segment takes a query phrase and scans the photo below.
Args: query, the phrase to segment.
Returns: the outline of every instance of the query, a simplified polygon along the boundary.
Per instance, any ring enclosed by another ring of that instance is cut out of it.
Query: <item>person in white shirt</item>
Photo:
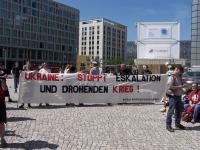
[[[42,74],[46,74],[50,73],[50,70],[48,68],[46,63],[44,63],[38,73]]]
[[[66,67],[64,71],[64,74],[66,74],[70,73],[70,68],[73,66],[69,65],[66,65]]]
[[[38,73],[42,74],[46,74],[51,73],[49,69],[48,68],[47,64],[45,63],[43,63]],[[42,105],[42,103],[40,103],[39,106],[40,108]],[[46,105],[46,106],[50,106],[47,102]]]

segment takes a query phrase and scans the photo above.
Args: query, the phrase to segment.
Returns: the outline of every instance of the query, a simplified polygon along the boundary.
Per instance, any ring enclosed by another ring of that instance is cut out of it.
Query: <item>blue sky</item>
[[[123,24],[128,27],[128,40],[131,41],[136,40],[137,36],[135,25],[136,22],[140,22],[145,21],[145,22],[152,21],[179,21],[181,24],[181,40],[191,40],[191,6],[192,0],[55,0],[57,1],[79,9],[80,11],[80,20],[84,20],[91,19],[99,17],[103,17]]]

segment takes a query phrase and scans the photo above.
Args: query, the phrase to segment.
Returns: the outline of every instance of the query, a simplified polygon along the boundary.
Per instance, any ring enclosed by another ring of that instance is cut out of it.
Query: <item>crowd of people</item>
[[[172,127],[172,117],[174,114],[175,120],[175,127],[179,129],[186,129],[181,123],[181,119],[187,115],[187,120],[190,115],[191,119],[190,122],[194,123],[198,122],[200,118],[200,92],[198,88],[197,83],[192,83],[192,89],[186,90],[186,85],[182,81],[182,75],[184,72],[183,66],[179,65],[174,66],[168,63],[167,62],[166,66],[168,70],[167,72],[168,78],[166,92],[166,96],[163,97],[162,102],[164,102],[164,108],[160,111],[166,112],[168,106],[166,118],[166,129],[171,132],[174,132],[174,129]],[[6,110],[5,97],[9,97],[8,98],[9,103],[14,101],[10,98],[10,96],[8,88],[6,84],[6,78],[10,72],[7,70],[0,63],[0,130],[1,146],[6,148],[6,142],[4,137],[5,131],[5,124],[7,123]],[[18,62],[15,63],[11,71],[12,76],[13,74],[14,86],[14,92],[17,93],[18,89],[20,75],[21,71],[32,71],[31,64],[28,60],[25,65],[21,69]],[[149,69],[148,65],[143,65],[140,73],[139,72],[137,67],[133,66],[132,69],[121,63],[119,73],[122,75],[137,75],[139,74],[145,75],[152,74],[151,70]],[[59,73],[70,74],[75,73],[85,73],[84,67],[78,72],[75,66],[67,64],[65,68],[59,70]],[[90,70],[89,74],[98,75],[102,74],[102,68],[99,67],[98,63],[94,61]],[[51,71],[46,63],[44,63],[36,69],[33,70],[41,74],[46,74],[51,73]],[[183,104],[182,95],[187,91],[188,95],[187,99]],[[114,75],[116,74],[115,70],[111,67],[109,75]],[[24,108],[24,104],[23,102],[19,108]],[[32,107],[30,103],[27,104],[30,109]],[[73,105],[75,104],[70,104],[66,103],[66,106]],[[42,103],[40,103],[38,107],[42,107]],[[47,107],[50,106],[47,102],[46,104]],[[79,104],[82,105],[84,104]]]

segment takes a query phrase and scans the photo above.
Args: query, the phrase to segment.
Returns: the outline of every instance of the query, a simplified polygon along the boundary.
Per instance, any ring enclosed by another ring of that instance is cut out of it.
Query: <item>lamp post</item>
[[[4,54],[4,61],[5,69],[7,69],[7,52],[5,48],[3,48]]]

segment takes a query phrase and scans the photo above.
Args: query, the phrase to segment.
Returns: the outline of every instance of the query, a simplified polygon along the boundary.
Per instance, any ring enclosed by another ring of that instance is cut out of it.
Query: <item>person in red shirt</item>
[[[194,110],[193,117],[192,121],[190,122],[195,123],[198,121],[199,121],[200,117],[200,90],[198,90],[197,85],[198,84],[194,83],[192,85],[192,90],[189,95],[189,102],[190,106],[192,106]]]

